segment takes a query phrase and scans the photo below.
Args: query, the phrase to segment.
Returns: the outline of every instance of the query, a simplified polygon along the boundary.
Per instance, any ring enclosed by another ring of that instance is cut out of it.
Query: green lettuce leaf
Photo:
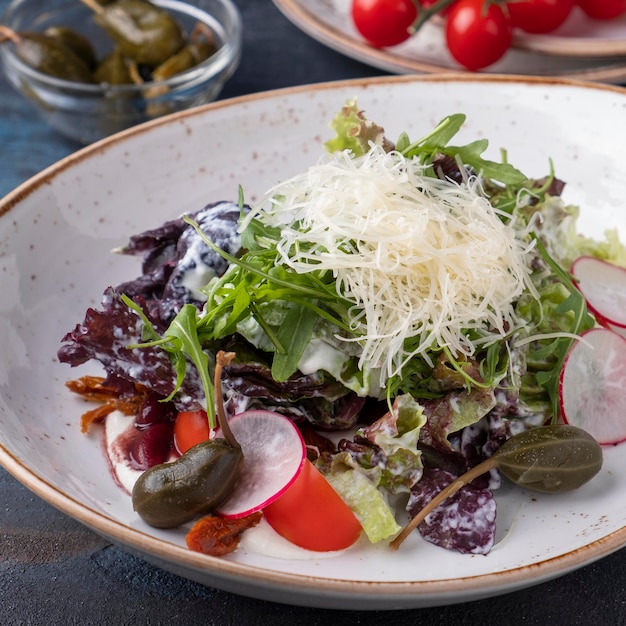
[[[397,523],[392,509],[386,501],[382,493],[364,473],[353,467],[353,463],[349,453],[345,452],[334,455],[330,471],[324,473],[325,477],[354,513],[361,524],[366,535],[371,543],[376,543],[396,535],[401,530],[401,526]]]
[[[385,145],[384,129],[366,118],[358,108],[356,98],[347,101],[346,103],[333,119],[329,127],[335,131],[336,136],[325,143],[325,147],[328,152],[332,152],[348,150],[352,152],[354,156],[362,156],[370,150],[370,142],[379,145]]]

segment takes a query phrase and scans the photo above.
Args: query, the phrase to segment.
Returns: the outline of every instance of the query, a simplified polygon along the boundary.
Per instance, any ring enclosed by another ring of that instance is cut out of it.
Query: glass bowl
[[[153,3],[169,12],[188,36],[198,24],[206,25],[215,41],[217,49],[209,58],[192,68],[164,80],[134,84],[114,85],[106,83],[84,83],[58,78],[34,69],[18,58],[13,44],[7,41],[0,46],[0,57],[8,82],[33,103],[40,114],[52,127],[67,137],[83,144],[87,144],[140,123],[206,103],[216,99],[226,81],[232,76],[240,60],[242,23],[239,11],[231,0],[195,0],[191,3],[174,0],[154,0]],[[78,0],[46,0],[45,5],[39,0],[14,0],[7,8],[0,23],[15,32],[42,32],[51,26],[66,26],[87,37],[94,48],[99,59],[103,58],[113,47],[109,36],[93,20],[93,10]]]

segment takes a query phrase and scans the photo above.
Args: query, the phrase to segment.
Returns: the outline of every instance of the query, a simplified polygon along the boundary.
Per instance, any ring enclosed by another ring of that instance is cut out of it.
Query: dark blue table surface
[[[267,625],[378,624],[391,619],[395,626],[475,624],[479,625],[555,624],[604,626],[626,624],[626,549],[553,581],[495,598],[453,606],[388,613],[357,611],[348,612],[296,607],[242,597],[196,584],[159,569],[124,552],[33,495],[5,471],[0,468],[0,624],[156,624]],[[241,67],[222,93],[221,98],[300,84],[377,75],[382,73],[327,49],[292,26],[268,0],[237,0],[245,25],[244,52]],[[30,105],[12,91],[0,76],[0,197],[49,165],[81,147],[62,138],[38,120]],[[0,0],[0,13],[9,2]]]

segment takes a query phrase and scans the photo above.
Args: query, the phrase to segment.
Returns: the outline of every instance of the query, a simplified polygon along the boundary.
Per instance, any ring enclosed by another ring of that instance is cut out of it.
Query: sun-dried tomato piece
[[[68,389],[89,401],[102,403],[101,405],[84,413],[81,418],[81,432],[85,433],[93,422],[100,421],[113,411],[118,410],[127,415],[137,415],[146,397],[148,390],[140,385],[135,385],[136,394],[128,397],[121,398],[119,389],[112,386],[107,386],[104,378],[95,376],[85,376],[78,379],[65,382]]]
[[[218,516],[209,515],[198,520],[186,535],[186,545],[191,550],[213,556],[222,556],[233,552],[239,544],[241,534],[249,528],[256,526],[262,517],[262,513],[258,511],[245,517],[237,519],[225,519]]]

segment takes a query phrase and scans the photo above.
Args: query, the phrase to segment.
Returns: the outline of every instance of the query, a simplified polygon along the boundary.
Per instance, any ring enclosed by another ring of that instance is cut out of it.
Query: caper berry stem
[[[411,519],[396,538],[390,542],[389,546],[393,549],[397,550],[410,533],[436,508],[460,489],[478,477],[498,466],[498,461],[496,457],[491,457],[484,461],[469,470],[461,476],[456,479],[443,489],[425,506]]]
[[[0,43],[7,40],[11,41],[16,44],[20,42],[21,40],[20,36],[14,31],[6,26],[0,25]]]
[[[94,0],[81,0],[81,2],[87,6],[96,13],[101,15],[104,11],[103,7]]]
[[[216,411],[218,422],[226,441],[234,448],[241,448],[239,444],[231,430],[225,413],[221,383],[221,375],[223,367],[229,365],[235,356],[235,352],[225,352],[220,350],[216,355],[216,363],[214,379]]]

